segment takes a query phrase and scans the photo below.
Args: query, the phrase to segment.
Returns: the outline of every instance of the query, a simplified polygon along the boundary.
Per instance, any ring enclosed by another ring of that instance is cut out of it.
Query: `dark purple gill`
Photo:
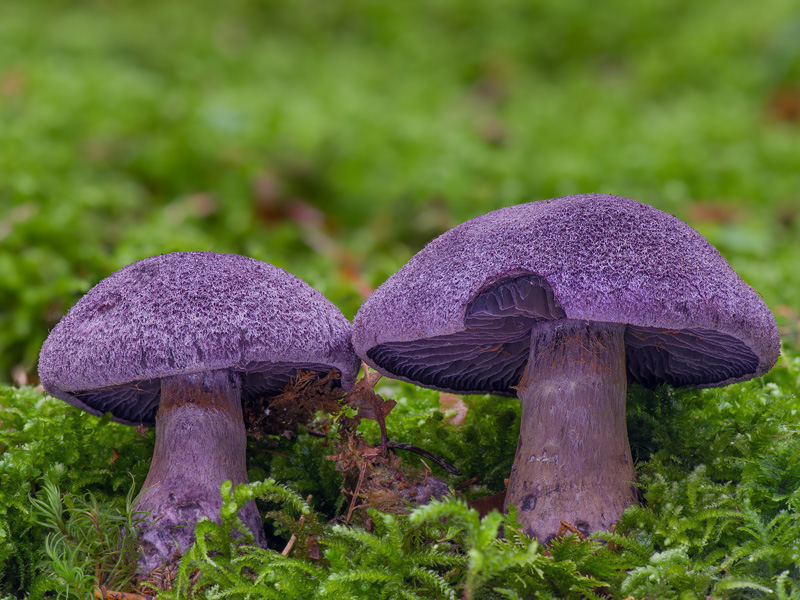
[[[352,387],[360,364],[352,349],[349,322],[327,298],[294,275],[267,263],[243,256],[205,252],[185,252],[149,257],[125,267],[94,286],[59,322],[43,345],[38,368],[42,383],[49,393],[94,414],[112,413],[114,420],[128,424],[152,425],[157,411],[162,377],[225,369],[241,373],[244,399],[276,392],[300,371],[339,372],[344,389]]]
[[[764,374],[775,364],[781,348],[775,320],[765,303],[703,236],[676,217],[630,199],[610,195],[590,194],[539,201],[503,208],[462,223],[429,243],[367,299],[353,321],[354,350],[369,364],[384,374],[439,389],[465,393],[513,394],[528,358],[530,324],[559,318],[626,325],[625,344],[629,380],[650,387],[663,383],[704,386],[725,385]]]
[[[131,424],[155,425],[155,418],[159,408],[161,389],[161,378],[155,378],[101,388],[70,392],[71,396],[84,406],[68,400],[71,404],[76,405],[93,414],[100,415],[110,412],[116,421]],[[312,372],[321,377],[330,372],[332,366],[317,364],[282,364],[278,363],[266,364],[253,364],[242,370],[230,369],[241,373],[242,389],[242,402],[249,402],[261,397],[268,398],[278,394],[293,380],[305,373]]]
[[[565,316],[546,281],[536,276],[522,276],[499,282],[482,291],[468,306],[464,330],[453,334],[412,341],[381,344],[367,351],[368,357],[389,372],[428,387],[463,393],[488,393],[513,396],[528,360],[531,328],[536,321],[559,319]],[[679,386],[712,384],[719,381],[742,377],[758,368],[758,358],[745,344],[733,337],[707,329],[666,330],[627,325],[625,336],[626,358],[628,380],[651,388],[663,383]]]

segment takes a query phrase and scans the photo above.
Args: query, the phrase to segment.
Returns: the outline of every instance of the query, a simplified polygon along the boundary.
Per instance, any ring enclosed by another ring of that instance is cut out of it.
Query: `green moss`
[[[795,425],[800,403],[800,357],[785,355],[776,369],[762,379],[713,390],[633,389],[629,395],[628,416],[644,504],[626,510],[615,534],[597,534],[612,546],[571,540],[550,547],[548,556],[517,529],[513,517],[490,516],[481,521],[458,500],[433,504],[404,516],[371,512],[372,532],[327,522],[342,509],[339,479],[321,439],[304,433],[278,444],[251,441],[248,463],[252,479],[275,478],[224,493],[233,519],[236,507],[256,496],[271,529],[270,551],[238,546],[227,538],[231,523],[207,524],[198,531],[209,539],[190,550],[184,561],[185,576],[200,567],[206,588],[179,587],[169,597],[216,597],[212,591],[300,598],[345,595],[356,598],[397,597],[458,597],[467,591],[474,598],[583,597],[608,594],[612,597],[705,598],[789,597],[800,590],[800,520],[798,516],[800,481],[800,430]],[[130,473],[140,483],[148,466],[153,443],[130,428],[85,414],[30,389],[2,388],[3,418],[0,433],[0,542],[1,590],[7,593],[42,593],[66,585],[65,573],[93,576],[90,548],[102,547],[89,521],[79,518],[88,508],[111,524],[126,519],[124,496],[130,485]],[[386,422],[390,437],[434,452],[463,469],[462,477],[447,476],[452,486],[476,475],[480,480],[461,497],[478,497],[500,490],[515,450],[518,412],[514,401],[485,397],[470,400],[468,421],[459,428],[445,423],[438,408],[438,393],[388,381],[378,391],[399,401]],[[292,559],[278,555],[293,533],[299,541]],[[377,435],[365,421],[367,437]],[[63,506],[44,514],[41,507]],[[77,540],[93,540],[91,544],[75,545]]]
[[[781,91],[797,85],[798,70],[793,38],[797,14],[792,2],[773,0],[760,6],[658,1],[643,7],[626,0],[590,7],[574,3],[505,1],[491,7],[467,0],[404,3],[387,9],[359,0],[292,3],[292,8],[250,0],[225,3],[90,2],[77,4],[40,0],[8,6],[0,23],[0,119],[5,125],[0,144],[2,226],[0,230],[0,379],[8,380],[15,364],[32,373],[40,344],[59,317],[94,283],[134,259],[175,250],[212,250],[242,253],[286,267],[315,285],[352,317],[362,300],[356,274],[375,286],[431,238],[460,221],[508,204],[594,190],[629,196],[677,214],[702,230],[774,309],[785,305],[782,324],[796,331],[798,275],[793,262],[800,249],[796,196],[798,168],[795,127],[775,113]],[[703,207],[721,204],[723,214],[709,217]],[[300,201],[318,212],[297,210]]]
[[[77,504],[83,504],[83,496],[90,495],[92,504],[101,503],[104,513],[116,512],[134,480],[139,487],[148,469],[153,447],[152,433],[143,437],[131,428],[112,423],[110,418],[99,419],[31,389],[0,386],[0,480],[0,592],[11,593],[41,589],[49,579],[43,552],[45,540],[52,526],[43,523],[32,502],[46,497],[46,483],[71,496]]]
[[[324,526],[342,510],[341,481],[319,440],[306,433],[269,444],[250,442],[248,461],[252,482],[272,477],[309,502],[327,552],[321,560],[227,554],[225,569],[214,571],[212,544],[194,556],[203,561],[207,596],[246,597],[249,589],[236,560],[263,575],[263,591],[290,577],[296,598],[325,592],[358,597],[381,586],[422,597],[512,598],[590,596],[673,598],[800,598],[797,503],[800,484],[798,430],[800,290],[797,125],[790,115],[799,83],[796,3],[786,0],[753,3],[612,0],[603,3],[446,0],[385,3],[353,0],[155,2],[35,0],[4,5],[0,33],[0,381],[35,379],[36,357],[49,328],[96,282],[136,258],[177,250],[209,250],[247,254],[296,272],[352,316],[370,287],[378,285],[435,235],[468,218],[514,203],[594,190],[629,196],[674,213],[704,234],[776,312],[787,354],[766,378],[720,390],[630,389],[627,424],[646,503],[625,513],[611,553],[592,545],[563,546],[564,555],[548,557],[519,538],[489,542],[499,518],[480,524],[456,503],[435,509],[450,520],[375,515],[372,533]],[[59,552],[80,573],[92,554],[57,542],[58,528],[35,516],[35,501],[48,499],[46,481],[57,487],[65,526],[75,516],[67,507],[96,508],[115,523],[132,480],[145,478],[153,437],[82,413],[28,388],[1,387],[0,392],[0,595],[36,598],[65,592],[53,566]],[[453,486],[478,477],[462,491],[466,500],[500,491],[513,459],[519,416],[515,400],[471,397],[467,422],[457,429],[444,422],[436,393],[384,380],[380,392],[399,401],[388,420],[390,438],[425,448],[462,469],[461,478],[433,469]],[[274,546],[282,546],[298,519],[270,524]],[[265,512],[285,507],[290,496],[258,501]],[[445,542],[448,556],[430,558],[427,550]],[[226,590],[222,574],[243,581]],[[387,554],[387,544],[402,548],[397,556]]]

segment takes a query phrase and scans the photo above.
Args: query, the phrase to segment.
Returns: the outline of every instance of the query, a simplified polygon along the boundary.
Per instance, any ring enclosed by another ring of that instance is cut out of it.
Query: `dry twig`
[[[446,462],[445,460],[435,455],[428,451],[412,445],[404,443],[392,441],[388,441],[387,444],[388,448],[410,451],[428,459],[434,462],[450,473],[458,476],[462,474],[460,470]]]
[[[580,540],[583,541],[587,540],[587,537],[579,530],[573,525],[565,520],[561,520],[560,523],[561,527],[559,529],[558,534],[559,538],[567,532],[577,535]]]
[[[297,538],[295,534],[292,534],[286,546],[282,552],[282,556],[288,556],[291,552],[293,548]],[[301,529],[305,521],[305,516],[304,514],[299,517],[298,525]],[[313,496],[309,495],[306,500],[306,504],[310,502]]]
[[[349,523],[353,513],[361,487],[363,483],[366,471],[367,463],[366,459],[362,463],[360,475],[355,489],[354,490],[351,502],[346,519],[346,523]]]

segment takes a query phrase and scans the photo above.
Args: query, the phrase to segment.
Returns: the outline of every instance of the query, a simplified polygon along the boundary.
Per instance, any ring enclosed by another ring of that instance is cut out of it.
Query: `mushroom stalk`
[[[514,505],[525,533],[543,543],[549,542],[558,532],[561,520],[567,520],[586,535],[598,530],[609,529],[619,518],[625,507],[636,502],[635,473],[627,435],[625,406],[627,382],[624,339],[625,325],[576,320],[540,321],[532,330],[529,362],[516,391],[523,407],[518,446],[508,485],[505,506]]]
[[[194,541],[194,526],[200,518],[207,517],[218,522],[221,505],[220,485],[226,480],[232,480],[233,484],[248,482],[245,460],[246,452],[246,435],[241,405],[241,382],[238,374],[223,370],[162,378],[161,386],[161,403],[156,419],[156,440],[153,458],[142,492],[135,505],[136,510],[150,513],[139,526],[139,539],[142,549],[138,564],[141,572],[148,573],[172,559],[175,552],[184,552]],[[265,541],[260,516],[252,500],[239,511],[239,516],[254,535],[257,542],[263,546]]]

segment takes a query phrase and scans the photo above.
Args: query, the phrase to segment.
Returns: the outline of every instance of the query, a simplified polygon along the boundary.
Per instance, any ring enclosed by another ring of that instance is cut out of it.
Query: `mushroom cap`
[[[661,383],[710,387],[745,380],[766,373],[777,361],[780,345],[775,319],[760,297],[698,232],[673,216],[631,199],[608,195],[588,194],[527,203],[500,209],[465,222],[432,241],[369,297],[354,318],[353,339],[357,354],[372,367],[389,376],[443,391],[513,395],[528,359],[531,324],[542,319],[572,319],[626,324],[626,360],[629,380],[652,388]]]
[[[243,399],[277,393],[300,369],[326,373],[332,369],[339,370],[343,389],[351,389],[361,363],[352,350],[350,323],[330,301],[299,278],[273,265],[243,256],[205,252],[181,252],[150,257],[128,265],[97,284],[58,322],[41,349],[38,372],[45,391],[97,416],[111,411],[115,422],[152,425],[158,408],[161,378],[210,370],[228,369],[241,373]]]

